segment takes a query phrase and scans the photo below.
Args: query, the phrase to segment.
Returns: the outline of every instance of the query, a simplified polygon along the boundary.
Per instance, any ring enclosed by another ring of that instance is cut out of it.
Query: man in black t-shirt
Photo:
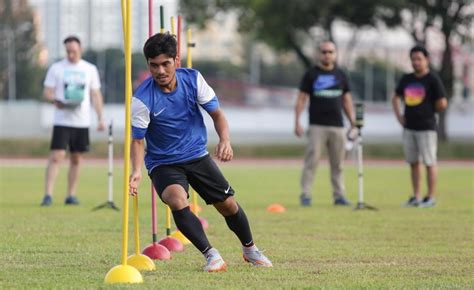
[[[334,203],[336,205],[350,205],[344,195],[345,190],[343,180],[342,170],[345,153],[345,146],[346,136],[344,128],[342,111],[344,111],[350,122],[352,128],[354,128],[354,119],[350,89],[346,74],[336,66],[336,47],[333,42],[325,41],[319,46],[319,64],[306,72],[302,80],[295,108],[295,135],[300,138],[304,132],[299,120],[302,112],[309,99],[309,121],[310,125],[307,132],[308,143],[306,148],[304,166],[301,178],[301,192],[300,201],[302,206],[311,206],[311,190],[318,161],[323,147],[327,148],[331,170],[331,179]]]
[[[447,106],[446,92],[442,83],[438,76],[429,70],[429,60],[427,51],[424,47],[416,46],[410,50],[410,56],[414,72],[403,76],[399,82],[392,100],[393,110],[400,124],[404,127],[403,138],[405,157],[411,168],[411,177],[413,189],[413,196],[406,202],[406,206],[431,207],[435,205],[435,201],[434,197],[436,186],[437,177],[436,154],[437,148],[436,113],[444,111]],[[425,164],[427,171],[428,191],[427,196],[422,199],[420,194],[421,172],[421,161]],[[401,113],[399,99],[403,100],[405,106],[403,116]]]

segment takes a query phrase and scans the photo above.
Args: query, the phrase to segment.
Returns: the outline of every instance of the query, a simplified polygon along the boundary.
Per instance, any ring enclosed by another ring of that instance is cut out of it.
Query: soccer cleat
[[[243,250],[243,258],[245,261],[250,263],[254,266],[259,267],[273,267],[272,263],[261,251],[260,252],[256,246],[253,246],[248,248],[244,247]]]
[[[79,203],[78,199],[74,196],[68,196],[65,200],[65,205],[79,205]]]
[[[350,206],[351,204],[350,202],[346,200],[343,196],[341,196],[337,198],[334,201],[334,205],[339,206]]]
[[[305,194],[301,194],[300,197],[300,205],[303,206],[311,206],[311,201],[312,203],[311,197],[306,196]]]
[[[420,203],[420,201],[414,196],[410,198],[409,199],[404,205],[406,206],[404,207],[418,207]]]
[[[419,201],[418,207],[423,208],[434,207],[436,203],[434,198],[424,197],[422,201],[420,203]]]
[[[227,266],[217,250],[213,248],[210,248],[205,255],[207,262],[203,269],[208,272],[218,272],[225,271],[227,270]]]
[[[50,206],[52,203],[52,197],[49,195],[45,195],[42,201],[41,206]]]

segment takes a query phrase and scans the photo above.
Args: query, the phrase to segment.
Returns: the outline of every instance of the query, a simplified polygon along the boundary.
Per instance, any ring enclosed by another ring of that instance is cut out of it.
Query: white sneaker
[[[263,255],[262,251],[259,251],[257,247],[255,245],[251,247],[243,247],[243,257],[245,261],[250,263],[254,266],[259,267],[273,267],[272,262],[264,255]]]
[[[210,248],[205,255],[207,262],[203,269],[208,272],[218,272],[225,271],[227,270],[227,266],[226,264],[219,253],[215,248]]]

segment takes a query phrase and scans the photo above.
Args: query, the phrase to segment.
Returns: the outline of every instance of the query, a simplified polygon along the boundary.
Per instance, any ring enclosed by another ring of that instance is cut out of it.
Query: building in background
[[[75,35],[79,37],[85,49],[100,50],[108,48],[121,48],[123,44],[122,17],[120,1],[98,0],[29,0],[29,3],[36,13],[40,23],[40,40],[47,52],[48,64],[64,56],[64,50],[62,46],[63,39],[70,35]],[[148,0],[137,0],[132,2],[133,6],[132,25],[132,48],[133,52],[140,51],[144,42],[148,36]],[[165,15],[165,26],[169,30],[170,23],[169,17],[175,15],[177,10],[177,1],[167,0],[169,1],[153,1],[154,17],[154,31],[158,33],[160,24],[159,13],[159,6],[163,4]]]

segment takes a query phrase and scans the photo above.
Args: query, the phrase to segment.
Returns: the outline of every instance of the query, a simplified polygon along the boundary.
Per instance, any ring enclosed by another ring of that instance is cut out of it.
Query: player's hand
[[[356,139],[359,132],[359,129],[356,127],[351,127],[347,132],[347,139],[352,141]]]
[[[56,108],[60,109],[64,109],[66,107],[64,103],[57,100],[54,100],[53,103]]]
[[[217,145],[215,149],[215,155],[217,159],[223,162],[226,162],[232,160],[233,156],[233,151],[231,146],[230,141],[220,141]]]
[[[103,120],[99,120],[97,127],[97,130],[100,131],[104,131],[106,127],[106,125],[104,121]]]
[[[397,118],[400,124],[404,127],[406,123],[405,117],[403,115],[398,117]]]
[[[296,124],[295,125],[294,132],[297,137],[299,137],[303,136],[304,132],[304,130],[302,126],[298,123]]]
[[[129,187],[129,194],[132,196],[136,196],[138,193],[138,189],[141,179],[141,172],[132,172],[131,176],[130,174]]]

